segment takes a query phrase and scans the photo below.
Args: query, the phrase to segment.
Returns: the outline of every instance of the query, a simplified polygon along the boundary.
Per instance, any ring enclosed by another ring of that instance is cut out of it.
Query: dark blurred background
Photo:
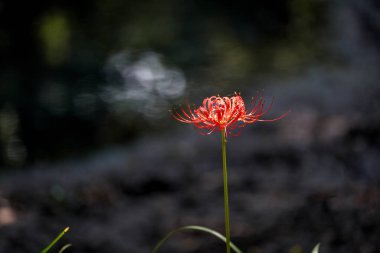
[[[0,252],[38,252],[66,226],[72,227],[62,242],[70,242],[74,245],[66,252],[150,252],[158,240],[171,230],[182,225],[198,224],[223,232],[224,228],[220,143],[218,134],[205,137],[199,135],[189,126],[180,124],[171,118],[168,110],[181,103],[200,103],[204,97],[218,94],[227,95],[239,90],[247,101],[260,90],[269,100],[275,95],[274,105],[267,118],[275,117],[291,109],[289,116],[275,123],[259,123],[245,128],[240,137],[229,139],[228,148],[232,240],[246,253],[288,252],[293,253],[309,252],[317,242],[321,242],[321,252],[379,252],[380,218],[380,3],[374,0],[345,0],[189,1],[162,0],[158,1],[89,0],[75,1],[19,1],[1,0],[0,8]],[[163,247],[162,252],[224,252],[223,244],[207,234],[183,233],[176,236]]]

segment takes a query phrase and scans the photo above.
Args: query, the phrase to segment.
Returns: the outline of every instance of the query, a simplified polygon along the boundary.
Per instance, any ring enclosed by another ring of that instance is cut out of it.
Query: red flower
[[[273,103],[273,99],[269,106],[265,109],[265,102],[266,102],[261,93],[258,93],[252,100],[248,110],[240,94],[235,93],[235,95],[228,97],[212,96],[204,99],[202,105],[197,108],[194,105],[193,110],[188,103],[185,110],[181,105],[180,111],[171,111],[174,118],[180,122],[192,124],[196,127],[203,130],[203,129],[207,130],[206,134],[210,134],[215,131],[225,131],[226,137],[228,134],[235,135],[231,132],[237,128],[242,128],[247,124],[251,124],[257,121],[270,122],[278,120],[286,116],[288,112],[274,119],[261,119],[261,117],[271,109]]]

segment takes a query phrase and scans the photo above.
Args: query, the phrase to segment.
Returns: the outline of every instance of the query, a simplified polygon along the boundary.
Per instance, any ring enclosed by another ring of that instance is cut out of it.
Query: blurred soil
[[[3,174],[0,180],[0,252],[8,253],[37,252],[67,225],[71,229],[62,242],[69,242],[74,245],[66,252],[150,252],[158,240],[171,230],[180,226],[193,224],[206,226],[224,232],[224,221],[219,136],[215,134],[208,137],[200,136],[188,126],[176,132],[156,137],[145,137],[129,147],[121,147],[95,154],[87,159],[67,161],[61,164],[33,167],[28,170]],[[313,115],[311,111],[303,114],[299,111],[278,123],[247,127],[239,138],[230,138],[228,142],[228,154],[232,240],[245,252],[308,252],[316,243],[321,242],[321,252],[379,252],[380,218],[380,180],[379,159],[380,122],[343,117]],[[163,246],[162,252],[224,252],[223,243],[206,234],[188,232],[179,234]],[[333,129],[318,132],[317,122],[321,126]],[[294,130],[302,127],[302,131]]]

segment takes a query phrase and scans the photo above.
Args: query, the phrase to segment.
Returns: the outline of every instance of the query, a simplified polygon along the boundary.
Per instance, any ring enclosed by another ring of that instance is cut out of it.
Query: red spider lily
[[[271,109],[273,102],[273,97],[269,106],[265,109],[265,100],[261,93],[258,93],[252,100],[250,105],[247,110],[243,100],[240,94],[235,93],[235,95],[228,97],[212,96],[204,99],[202,105],[197,108],[193,105],[193,110],[188,103],[185,110],[181,105],[180,111],[171,111],[173,117],[180,122],[192,124],[197,128],[203,130],[207,130],[206,134],[210,134],[215,131],[219,132],[224,130],[226,135],[237,135],[232,132],[234,129],[243,127],[247,124],[251,124],[257,121],[268,122],[272,122],[280,119],[286,116],[288,112],[274,119],[261,119],[261,117]]]

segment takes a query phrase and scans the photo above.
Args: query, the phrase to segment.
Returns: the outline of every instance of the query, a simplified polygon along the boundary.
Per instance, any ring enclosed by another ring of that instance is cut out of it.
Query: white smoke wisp
[[[137,60],[132,60],[128,52],[120,52],[111,56],[105,65],[105,69],[109,85],[102,94],[105,100],[112,106],[121,106],[120,111],[127,105],[133,105],[128,107],[149,119],[161,118],[167,111],[170,100],[180,97],[184,94],[186,87],[186,80],[184,74],[178,69],[165,67],[159,54],[152,52],[146,52],[140,55]]]

